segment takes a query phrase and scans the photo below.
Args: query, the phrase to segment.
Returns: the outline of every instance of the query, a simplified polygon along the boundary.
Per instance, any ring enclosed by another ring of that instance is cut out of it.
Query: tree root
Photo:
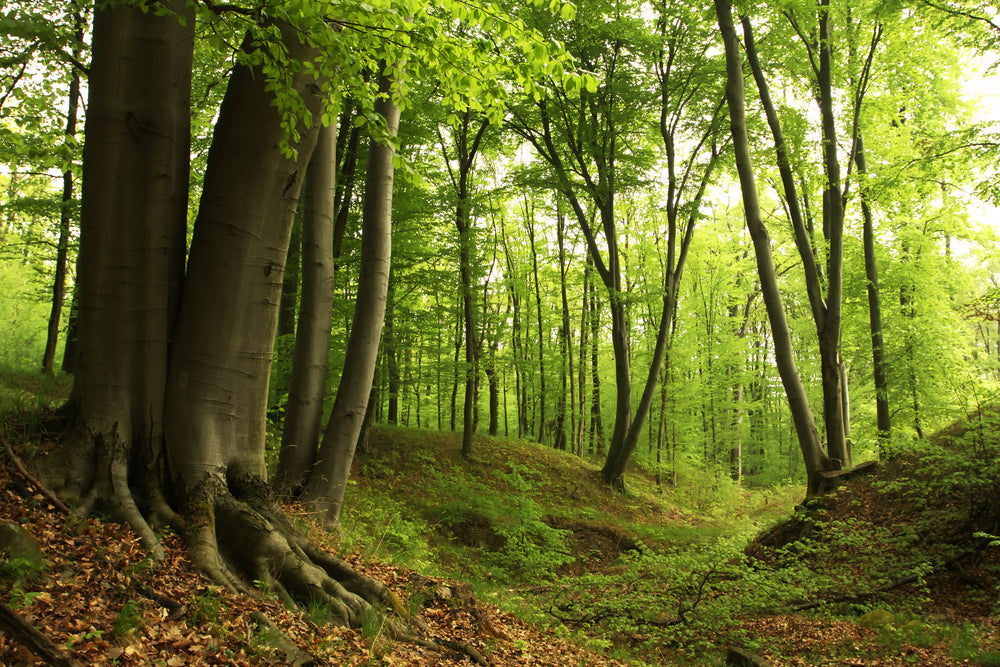
[[[260,611],[254,611],[251,615],[253,620],[259,629],[264,633],[266,641],[285,654],[286,660],[285,664],[295,667],[311,667],[325,664],[301,649],[292,641]]]
[[[251,580],[257,588],[272,593],[290,605],[319,603],[327,607],[337,624],[358,629],[369,619],[383,616],[385,632],[392,638],[405,640],[414,637],[409,626],[412,620],[400,601],[380,583],[355,571],[344,562],[309,543],[287,519],[262,480],[227,480],[211,477],[205,480],[181,514],[185,521],[183,532],[194,562],[210,579],[232,591],[252,595],[258,594],[246,581]]]
[[[41,658],[46,664],[55,667],[79,667],[79,664],[66,655],[58,646],[33,626],[24,621],[20,616],[11,610],[5,604],[0,603],[0,629]]]

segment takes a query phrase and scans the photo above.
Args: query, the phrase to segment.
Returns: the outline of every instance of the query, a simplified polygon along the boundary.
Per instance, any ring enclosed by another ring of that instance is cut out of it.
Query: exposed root
[[[322,663],[306,652],[301,649],[292,641],[262,613],[254,610],[251,615],[255,623],[264,634],[266,641],[285,654],[287,664],[293,667],[309,667],[327,663]]]
[[[138,507],[129,484],[129,447],[118,436],[116,427],[106,434],[90,432],[80,426],[67,432],[51,472],[58,476],[56,480],[59,484],[55,490],[63,497],[76,497],[77,501],[72,510],[73,514],[83,517],[89,515],[99,507],[115,519],[129,525],[146,551],[157,560],[164,559],[164,551],[157,538],[155,532]]]
[[[410,640],[414,638],[410,625],[413,621],[398,598],[379,582],[359,574],[342,561],[312,544],[288,521],[262,481],[253,479],[225,480],[215,477],[205,479],[182,514],[185,521],[184,535],[194,562],[208,577],[230,590],[255,595],[244,581],[251,578],[257,586],[276,595],[290,605],[320,603],[327,607],[335,623],[352,628],[360,628],[365,620],[374,617],[382,617],[385,633],[393,639]]]
[[[0,602],[0,629],[41,658],[46,664],[55,667],[79,667],[78,663],[66,655],[61,648],[56,645],[47,637],[5,605]]]

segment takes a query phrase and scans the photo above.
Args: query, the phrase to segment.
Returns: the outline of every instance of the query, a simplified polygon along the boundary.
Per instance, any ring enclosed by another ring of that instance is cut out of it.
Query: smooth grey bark
[[[333,244],[335,179],[336,175],[336,135],[334,127],[322,127],[307,169],[303,191],[301,246],[301,298],[292,367],[284,419],[281,445],[273,487],[283,493],[296,494],[305,480],[318,451],[332,324],[334,297],[334,254]]]
[[[379,342],[386,310],[391,260],[391,222],[394,173],[393,164],[394,146],[384,143],[373,143],[369,150],[363,211],[363,235],[357,301],[340,384],[315,467],[303,491],[303,500],[321,511],[323,518],[332,523],[338,522],[358,438],[366,410],[378,358]],[[400,110],[391,97],[391,80],[382,74],[379,84],[379,90],[387,95],[376,104],[376,112],[385,119],[389,133],[394,137],[398,131]]]
[[[89,78],[82,179],[81,235],[77,277],[79,350],[73,393],[70,430],[49,465],[50,485],[64,496],[81,498],[80,512],[86,512],[99,503],[114,517],[128,522],[149,552],[162,554],[151,526],[173,516],[163,497],[164,380],[167,373],[168,345],[176,317],[184,268],[190,140],[189,104],[193,42],[194,11],[179,0],[165,5],[189,20],[185,28],[173,17],[152,16],[132,7],[97,7],[93,18],[91,74]],[[140,513],[132,492],[139,492],[151,509],[149,521]]]
[[[279,148],[285,136],[261,73],[238,66],[231,76],[213,136],[187,270],[179,323],[173,342],[168,380],[166,435],[172,479],[180,498],[188,498],[235,476],[266,480],[264,452],[268,382],[285,261],[302,178],[316,138],[316,131],[304,132],[296,161],[282,156]],[[317,113],[320,104],[300,76],[298,83],[302,94]],[[312,52],[289,36],[293,57],[308,58]],[[248,164],[259,166],[247,171]]]
[[[745,105],[742,62],[729,0],[714,0],[718,22],[724,45],[726,60],[726,92],[736,163],[744,206],[744,215],[753,244],[763,298],[771,326],[774,343],[775,360],[786,394],[808,475],[808,491],[811,496],[820,490],[814,476],[830,467],[831,461],[823,450],[805,389],[794,360],[790,333],[780,293],[767,231],[762,219],[749,146]]]

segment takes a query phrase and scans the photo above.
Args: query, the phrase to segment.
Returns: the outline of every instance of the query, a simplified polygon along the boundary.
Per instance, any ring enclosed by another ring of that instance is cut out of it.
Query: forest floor
[[[800,489],[749,492],[706,475],[661,490],[643,470],[630,471],[628,493],[615,493],[600,484],[595,465],[565,453],[498,439],[477,438],[472,462],[460,459],[457,440],[449,435],[385,427],[374,432],[367,451],[359,455],[340,536],[327,535],[293,506],[287,509],[303,531],[397,593],[427,625],[424,636],[441,646],[439,650],[388,640],[377,620],[358,630],[331,627],[321,606],[291,611],[272,599],[230,595],[195,572],[182,541],[168,530],[161,537],[167,556],[161,563],[148,559],[127,527],[93,518],[79,519],[63,514],[0,452],[0,520],[21,525],[37,540],[46,561],[37,571],[15,561],[0,565],[0,600],[81,665],[290,665],[274,637],[256,627],[252,613],[261,612],[318,665],[471,665],[469,646],[493,665],[720,665],[728,645],[744,646],[776,666],[1000,665],[1000,626],[996,616],[1000,547],[995,545],[998,487],[996,470],[968,457],[951,446],[900,458],[830,496],[794,509]],[[32,466],[59,434],[31,412],[6,413],[0,427],[16,453]],[[43,664],[18,642],[0,634],[0,665]]]

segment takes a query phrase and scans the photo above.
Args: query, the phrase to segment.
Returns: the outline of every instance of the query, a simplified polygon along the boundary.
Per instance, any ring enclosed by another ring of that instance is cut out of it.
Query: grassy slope
[[[456,436],[382,427],[374,432],[368,452],[359,456],[348,496],[344,535],[333,541],[298,514],[304,528],[398,591],[428,624],[428,635],[443,643],[468,642],[498,664],[608,664],[606,658],[573,645],[647,664],[719,664],[725,645],[746,645],[779,665],[1000,664],[996,654],[997,550],[972,532],[993,529],[978,499],[991,486],[962,486],[972,473],[960,465],[970,457],[925,454],[921,462],[897,463],[778,524],[791,513],[800,490],[749,493],[708,475],[689,474],[678,487],[659,493],[648,474],[631,470],[627,495],[613,493],[599,483],[596,464],[529,444],[478,437],[472,462],[461,460]],[[167,534],[168,563],[156,565],[145,561],[123,529],[57,516],[27,493],[18,493],[8,464],[0,469],[0,514],[31,529],[48,553],[49,567],[41,573],[3,572],[4,602],[16,606],[85,664],[283,664],[285,659],[247,625],[251,607],[261,608],[300,646],[331,664],[460,664],[461,653],[432,654],[386,642],[375,627],[359,632],[333,631],[321,624],[322,608],[292,614],[274,604],[235,599],[209,587],[190,567],[182,544]],[[58,435],[44,432],[34,412],[65,388],[27,378],[4,377],[0,389],[5,434],[27,455]],[[0,637],[0,664],[15,664],[25,653]],[[185,606],[177,618],[147,594],[150,590]],[[977,479],[990,479],[992,472],[978,467]],[[795,607],[825,601],[817,610]]]

